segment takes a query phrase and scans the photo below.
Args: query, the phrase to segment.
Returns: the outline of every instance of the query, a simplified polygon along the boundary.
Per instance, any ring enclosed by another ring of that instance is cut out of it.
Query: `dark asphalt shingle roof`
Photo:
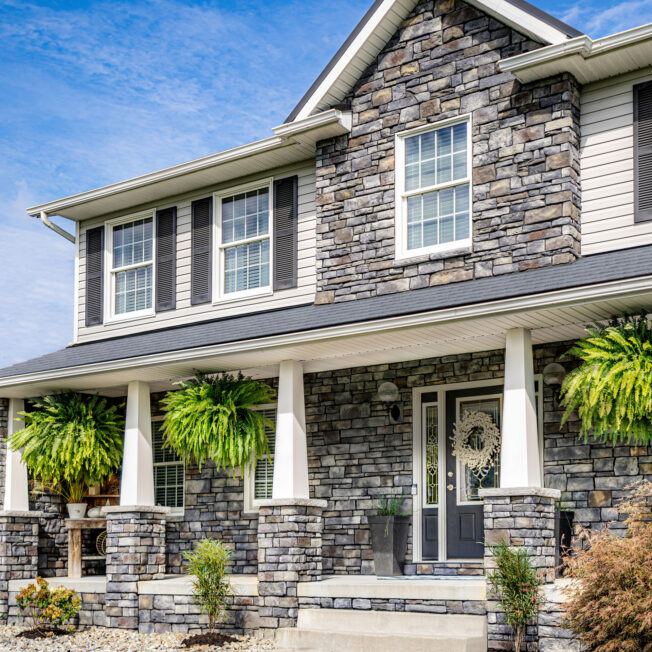
[[[159,353],[255,339],[329,327],[479,303],[648,275],[652,275],[652,245],[604,253],[582,258],[570,264],[558,265],[499,276],[461,282],[340,303],[317,306],[311,304],[208,321],[75,345],[0,370],[0,378],[54,370],[115,360],[121,360]]]

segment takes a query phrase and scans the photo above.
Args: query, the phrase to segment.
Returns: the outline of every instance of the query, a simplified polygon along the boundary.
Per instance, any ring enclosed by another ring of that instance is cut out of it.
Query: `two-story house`
[[[65,389],[126,398],[127,423],[119,505],[108,514],[110,534],[130,522],[138,530],[108,551],[107,577],[94,580],[92,592],[105,610],[86,614],[88,621],[143,630],[197,628],[179,580],[154,578],[148,559],[165,555],[164,573],[181,576],[181,553],[206,534],[233,543],[241,627],[281,630],[283,645],[325,650],[354,625],[359,637],[393,628],[436,649],[453,649],[446,622],[485,646],[500,645],[505,636],[487,599],[483,576],[484,542],[494,528],[527,544],[541,569],[554,566],[552,532],[554,502],[560,500],[584,527],[616,520],[614,506],[632,480],[652,476],[652,450],[579,441],[577,420],[560,427],[559,383],[572,361],[560,359],[589,322],[652,309],[652,24],[594,41],[522,0],[377,0],[281,127],[269,139],[27,209],[32,218],[66,217],[75,223],[74,331],[71,346],[0,371],[0,418],[10,433],[21,424],[13,419],[30,397]],[[278,391],[273,457],[234,478],[212,468],[187,468],[161,445],[159,397],[195,371],[236,370],[272,382]],[[1,533],[41,525],[32,566],[0,560],[0,607],[6,609],[17,577],[68,575],[65,529],[55,499],[28,495],[27,473],[17,453],[7,452]],[[402,495],[411,518],[406,575],[424,576],[420,582],[376,580],[367,519],[379,498]],[[500,455],[480,478],[452,456],[453,426],[470,411],[486,413],[501,432]],[[542,518],[518,520],[530,508]]]

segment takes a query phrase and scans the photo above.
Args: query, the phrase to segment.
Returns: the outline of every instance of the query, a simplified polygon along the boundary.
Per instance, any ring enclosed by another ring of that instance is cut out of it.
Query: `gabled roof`
[[[403,21],[417,5],[417,0],[376,0],[360,22],[287,118],[286,123],[305,118],[315,112],[325,110],[342,102],[366,69],[375,59]],[[518,31],[544,44],[557,44],[583,34],[524,0],[465,0],[470,4]]]

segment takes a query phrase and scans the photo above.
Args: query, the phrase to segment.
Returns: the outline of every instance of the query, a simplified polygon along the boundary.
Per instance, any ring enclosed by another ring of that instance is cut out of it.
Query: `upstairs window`
[[[263,187],[248,189],[246,191],[219,197],[218,244],[219,257],[218,274],[218,282],[220,290],[220,298],[226,299],[258,294],[271,290],[270,276],[271,264],[270,260],[271,242],[271,193],[269,183]]]
[[[110,226],[111,239],[110,244],[111,265],[110,272],[111,311],[112,315],[119,317],[131,314],[148,313],[153,312],[153,250],[154,246],[153,231],[153,217],[148,217],[114,224]]]
[[[446,251],[468,247],[471,243],[471,219],[470,204],[471,182],[471,165],[470,126],[467,118],[437,127],[429,127],[398,135],[396,143],[397,157],[396,187],[397,229],[397,258],[405,258],[440,251]]]

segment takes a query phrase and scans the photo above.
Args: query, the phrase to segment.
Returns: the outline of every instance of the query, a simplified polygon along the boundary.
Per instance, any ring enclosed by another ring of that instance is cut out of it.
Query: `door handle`
[[[447,487],[448,491],[452,491],[454,488],[455,487],[451,484],[448,484]]]

